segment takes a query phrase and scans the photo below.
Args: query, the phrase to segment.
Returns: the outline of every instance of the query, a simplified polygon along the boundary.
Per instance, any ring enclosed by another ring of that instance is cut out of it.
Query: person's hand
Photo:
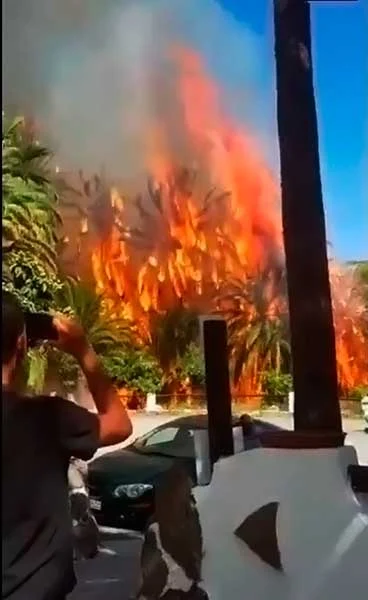
[[[64,315],[57,314],[53,318],[53,325],[58,334],[58,338],[54,344],[57,348],[73,356],[78,360],[82,360],[85,355],[89,350],[90,346],[84,331],[80,324],[76,320]]]

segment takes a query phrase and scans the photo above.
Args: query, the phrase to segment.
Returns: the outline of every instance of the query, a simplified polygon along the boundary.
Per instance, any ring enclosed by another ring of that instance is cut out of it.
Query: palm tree
[[[138,277],[137,296],[138,301],[146,311],[151,307],[160,311],[174,305],[180,297],[189,301],[205,293],[203,287],[215,289],[224,271],[225,257],[229,260],[239,263],[234,243],[222,231],[220,226],[224,221],[226,201],[229,195],[227,192],[220,192],[214,188],[203,194],[201,184],[195,171],[184,167],[174,167],[164,182],[158,183],[152,179],[148,179],[146,195],[136,197],[135,204],[138,219],[136,227],[127,227],[117,219],[115,223],[120,232],[121,237],[134,252],[143,257],[143,263]]]
[[[60,293],[56,295],[57,305],[63,310],[70,313],[77,318],[83,327],[89,341],[101,359],[118,356],[131,340],[131,327],[124,320],[111,317],[104,308],[104,298],[91,287],[75,280],[70,279],[65,282]],[[66,370],[71,367],[71,379],[77,378],[77,394],[81,403],[85,403],[89,396],[85,379],[80,370],[76,371],[70,363],[66,365]],[[60,352],[53,364],[60,364]],[[67,360],[64,355],[64,366]]]
[[[63,187],[63,194],[60,201],[60,211],[64,225],[58,249],[64,269],[72,276],[83,275],[84,279],[93,280],[93,275],[90,257],[97,244],[108,237],[114,222],[114,214],[111,199],[111,191],[104,174],[95,174],[88,180],[81,169],[77,174],[59,172],[58,180]]]
[[[32,182],[37,185],[49,185],[51,180],[50,171],[50,162],[52,158],[52,154],[49,149],[41,145],[35,137],[34,133],[23,117],[17,117],[10,122],[4,119],[3,128],[3,162],[5,158],[5,172],[12,174],[13,177],[18,177],[24,180]]]
[[[26,251],[37,257],[52,271],[56,272],[56,255],[55,250],[57,239],[57,228],[60,223],[60,219],[57,209],[58,197],[54,186],[47,173],[47,163],[51,158],[51,154],[47,149],[25,135],[23,119],[17,118],[9,124],[4,118],[2,140],[2,157],[3,165],[2,180],[3,194],[2,201],[3,215],[2,219],[3,231],[2,236],[3,262],[6,266],[9,254],[18,250]]]
[[[56,259],[55,246],[57,240],[55,226],[57,215],[55,208],[50,206],[48,198],[43,191],[37,189],[19,179],[3,175],[3,212],[2,223],[3,229],[2,238],[3,258],[7,258],[9,252],[19,250],[26,251],[38,256],[41,261],[52,271],[56,271]]]
[[[67,279],[55,294],[54,302],[61,312],[74,316],[78,319],[86,333],[88,339],[95,351],[102,359],[119,355],[131,341],[131,329],[124,320],[110,317],[104,309],[104,298],[95,292],[94,288],[72,279]],[[29,373],[28,382],[30,387],[40,392],[44,386],[47,377],[68,384],[64,388],[73,387],[79,382],[83,387],[84,380],[75,361],[71,357],[51,348],[46,350],[42,348],[33,352],[29,358]]]
[[[198,340],[199,332],[199,325],[197,313],[182,306],[178,306],[164,314],[154,314],[151,320],[151,346],[153,354],[155,355],[168,379],[175,379],[175,372],[178,365],[178,361],[183,357],[190,344]]]
[[[104,355],[114,352],[126,344],[131,340],[131,327],[125,320],[111,317],[104,308],[104,300],[103,296],[97,293],[94,288],[81,282],[71,279],[67,279],[64,283],[60,291],[56,293],[55,302],[61,311],[68,312],[77,318],[81,324],[90,342],[97,354]]]
[[[280,151],[283,226],[287,273],[295,403],[295,430],[329,430],[341,432],[341,418],[338,401],[338,389],[334,330],[326,244],[326,236],[319,161],[317,120],[313,84],[309,3],[298,0],[274,0],[275,49],[277,88],[277,115]]]
[[[218,300],[218,304],[228,323],[230,359],[232,363],[233,381],[236,386],[241,382],[247,382],[247,390],[257,391],[261,384],[262,375],[266,370],[273,369],[279,372],[284,368],[289,366],[290,352],[288,337],[288,329],[287,314],[284,290],[284,280],[268,270],[245,281],[239,280],[233,280],[224,286]]]

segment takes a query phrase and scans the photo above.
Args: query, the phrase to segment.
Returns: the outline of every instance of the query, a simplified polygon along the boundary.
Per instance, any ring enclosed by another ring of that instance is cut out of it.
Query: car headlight
[[[138,498],[144,494],[144,493],[153,489],[153,486],[149,484],[129,484],[125,485],[120,485],[115,488],[113,494],[116,498],[120,498],[124,496],[133,499]]]

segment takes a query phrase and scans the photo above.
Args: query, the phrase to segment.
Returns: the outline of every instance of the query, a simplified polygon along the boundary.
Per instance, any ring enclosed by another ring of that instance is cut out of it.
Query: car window
[[[167,426],[146,435],[145,438],[140,440],[140,446],[145,453],[160,453],[179,458],[194,458],[195,456],[193,431],[185,427],[179,427]]]
[[[166,427],[154,432],[150,435],[146,437],[144,446],[147,447],[154,445],[161,444],[165,444],[173,441],[178,433],[179,429],[178,427]]]

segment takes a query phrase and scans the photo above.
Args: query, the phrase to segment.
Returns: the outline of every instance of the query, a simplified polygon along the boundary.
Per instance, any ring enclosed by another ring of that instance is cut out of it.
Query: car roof
[[[208,428],[208,417],[207,413],[190,415],[179,417],[170,421],[168,421],[157,428],[160,429],[171,426],[184,427],[190,429],[195,429],[199,430]],[[252,418],[247,412],[240,415],[232,415],[232,427],[242,426],[245,432],[252,423],[255,427],[259,427],[266,432],[267,431],[284,431],[284,428],[259,418]]]
[[[186,427],[192,429],[208,429],[208,417],[207,413],[203,414],[189,415],[174,419],[165,423],[162,427],[169,426]],[[246,414],[240,416],[238,415],[232,415],[232,426],[234,427],[239,426],[245,422],[243,421],[249,421],[253,420]]]

